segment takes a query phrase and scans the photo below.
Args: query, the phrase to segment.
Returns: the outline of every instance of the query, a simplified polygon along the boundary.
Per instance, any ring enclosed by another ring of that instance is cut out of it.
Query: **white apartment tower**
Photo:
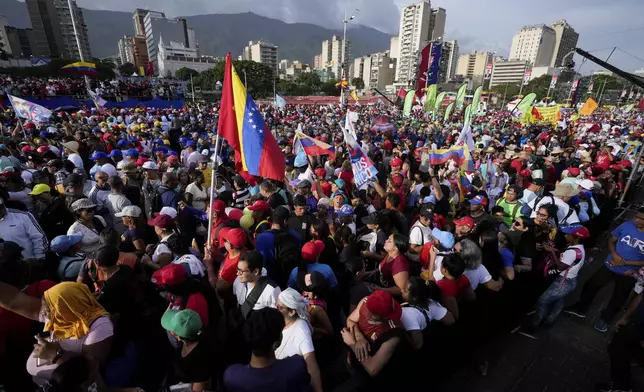
[[[326,40],[322,42],[321,63],[321,67],[330,70],[336,79],[340,79],[342,76],[342,67],[344,62],[345,68],[345,75],[349,74],[348,70],[351,59],[351,45],[349,39],[345,44],[340,37],[334,35],[331,40]]]
[[[118,56],[122,64],[128,63],[135,64],[134,55],[134,36],[125,35],[119,39],[118,44]]]
[[[256,42],[250,41],[248,46],[244,50],[242,58],[245,60],[249,60],[263,64],[267,66],[273,70],[273,75],[278,76],[278,47],[275,45],[261,40]]]
[[[433,32],[431,21],[432,17],[432,12],[429,0],[423,0],[423,1],[403,7],[401,13],[399,32],[398,53],[392,53],[392,55],[398,55],[396,70],[396,81],[400,84],[407,84],[415,78],[416,66],[419,56],[420,51],[431,41]]]
[[[431,16],[432,35],[431,39],[436,40],[444,38],[446,22],[446,9],[438,7],[438,8],[432,9]]]
[[[442,44],[447,48],[448,51],[447,66],[445,78],[448,81],[453,79],[456,74],[457,64],[458,66],[459,52],[459,48],[457,40],[453,40],[451,41],[446,41]]]
[[[568,24],[566,20],[559,20],[552,23],[551,26],[555,33],[555,45],[552,60],[550,66],[553,67],[560,67],[565,65],[562,62],[564,57],[570,52],[575,49],[580,35],[575,31],[573,27]]]
[[[531,64],[535,67],[550,66],[555,48],[556,38],[555,30],[547,25],[536,25],[526,26],[519,30],[513,38],[509,58],[509,60],[518,60],[525,61]]]

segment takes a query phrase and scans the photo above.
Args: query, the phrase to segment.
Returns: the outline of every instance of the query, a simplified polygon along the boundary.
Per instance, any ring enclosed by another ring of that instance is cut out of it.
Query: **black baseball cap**
[[[272,215],[272,221],[275,222],[283,222],[287,220],[290,216],[290,211],[284,206],[279,206],[273,210]]]

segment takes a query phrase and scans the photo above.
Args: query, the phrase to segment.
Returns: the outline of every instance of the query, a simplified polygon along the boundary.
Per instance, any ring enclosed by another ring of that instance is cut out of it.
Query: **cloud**
[[[644,0],[542,0],[536,3],[526,4],[513,0],[474,1],[470,0],[431,0],[432,7],[444,7],[447,11],[447,18],[445,40],[457,39],[462,53],[478,50],[495,51],[502,55],[508,55],[513,35],[523,26],[532,24],[549,23],[559,19],[566,19],[580,35],[578,46],[590,51],[607,48],[606,57],[614,45],[644,59],[644,39],[644,23],[640,20],[644,12]],[[298,22],[309,23],[331,28],[341,28],[345,9],[350,13],[356,8],[360,10],[355,22],[395,35],[398,31],[400,7],[413,3],[418,0],[189,0],[112,0],[108,2],[101,0],[77,0],[81,6],[92,9],[106,9],[118,11],[130,11],[137,7],[163,10],[170,16],[186,16],[210,13],[238,13],[251,11],[258,14],[292,23]],[[644,67],[644,62],[617,50],[610,61],[629,71]],[[589,69],[600,69],[594,65],[588,65]],[[603,55],[604,51],[599,50],[597,55]]]

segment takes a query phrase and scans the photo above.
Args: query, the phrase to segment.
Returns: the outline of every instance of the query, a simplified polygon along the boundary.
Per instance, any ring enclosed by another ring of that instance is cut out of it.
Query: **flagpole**
[[[194,90],[193,77],[191,73],[190,78],[191,84],[192,96],[192,100],[194,104],[195,101],[195,95]]]
[[[85,60],[81,46],[81,42],[78,33],[75,14],[72,4],[72,0],[67,0],[71,18],[73,30],[78,49],[80,61],[84,62]],[[84,74],[84,79],[88,90],[90,89],[90,85],[88,76]]]
[[[214,192],[216,172],[218,168],[218,150],[220,142],[219,129],[216,137],[214,159],[212,163],[211,183],[210,188],[209,200],[208,219],[207,245],[209,247],[212,243],[212,228],[213,224],[212,215],[212,207],[214,199]]]

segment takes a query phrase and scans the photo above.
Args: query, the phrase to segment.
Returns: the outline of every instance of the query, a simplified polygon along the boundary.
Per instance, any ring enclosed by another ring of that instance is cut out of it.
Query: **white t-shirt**
[[[280,346],[275,351],[276,359],[283,359],[291,356],[298,355],[303,356],[314,351],[311,328],[306,320],[299,318],[293,324],[283,330],[282,335],[282,340]]]
[[[78,233],[82,234],[81,244],[81,248],[80,252],[86,255],[91,258],[100,246],[100,233],[96,230],[91,229],[77,221],[70,226],[67,232],[67,235],[72,235]],[[105,220],[100,216],[96,215],[95,217],[102,223],[104,227],[107,227]]]
[[[577,214],[575,210],[570,208],[568,204],[562,200],[556,197],[552,196],[545,196],[536,204],[536,199],[530,202],[529,205],[532,209],[532,213],[530,217],[532,218],[536,217],[538,210],[541,206],[554,203],[558,208],[557,213],[557,217],[559,225],[569,225],[580,222]]]
[[[566,270],[560,272],[560,276],[564,276],[568,279],[576,278],[585,261],[585,249],[583,245],[574,245],[566,249],[560,256],[560,261],[565,264],[572,266]],[[573,266],[573,264],[577,258],[577,251],[574,250],[577,249],[581,252],[581,260],[577,264]]]
[[[190,183],[186,188],[185,193],[189,193],[193,195],[192,206],[193,207],[200,210],[205,211],[206,207],[206,202],[208,195],[205,190],[203,190],[194,183]]]
[[[492,280],[492,277],[484,265],[480,264],[476,269],[465,269],[464,274],[469,280],[473,291],[481,284],[484,284]]]
[[[427,320],[420,310],[414,307],[407,306],[402,308],[402,313],[401,322],[406,331],[423,330],[427,327]],[[428,309],[423,309],[427,316],[430,322],[443,319],[447,313],[447,309],[435,301],[430,300]]]
[[[414,245],[423,245],[433,240],[433,237],[431,233],[431,229],[422,225],[418,220],[411,228],[409,234],[409,244]],[[414,253],[408,252],[407,255],[408,259],[415,261],[419,261],[419,253]]]
[[[281,292],[280,286],[274,287],[269,283],[262,292],[252,310],[257,310],[268,307],[276,308],[278,297]],[[233,283],[233,291],[237,299],[238,304],[241,306],[246,300],[253,288],[246,283],[241,283],[238,276]]]
[[[158,263],[158,259],[161,254],[172,254],[172,253],[166,243],[172,234],[169,236],[167,236],[161,239],[160,243],[157,246],[152,256],[152,258],[153,262]]]
[[[52,332],[49,340],[58,342],[63,350],[80,354],[84,345],[91,345],[102,341],[113,336],[114,332],[113,324],[108,316],[98,317],[91,325],[88,334],[78,339],[72,339],[56,340]],[[58,365],[54,364],[44,365],[38,366],[38,360],[34,357],[32,352],[27,361],[26,367],[29,374],[42,380],[47,380],[51,379],[51,375]],[[41,321],[46,322],[41,314]]]
[[[126,196],[122,194],[109,194],[107,198],[106,206],[110,212],[113,217],[116,213],[120,213],[127,206],[131,206],[132,204]],[[120,236],[127,230],[127,226],[123,222],[122,218],[114,217],[114,228]]]

